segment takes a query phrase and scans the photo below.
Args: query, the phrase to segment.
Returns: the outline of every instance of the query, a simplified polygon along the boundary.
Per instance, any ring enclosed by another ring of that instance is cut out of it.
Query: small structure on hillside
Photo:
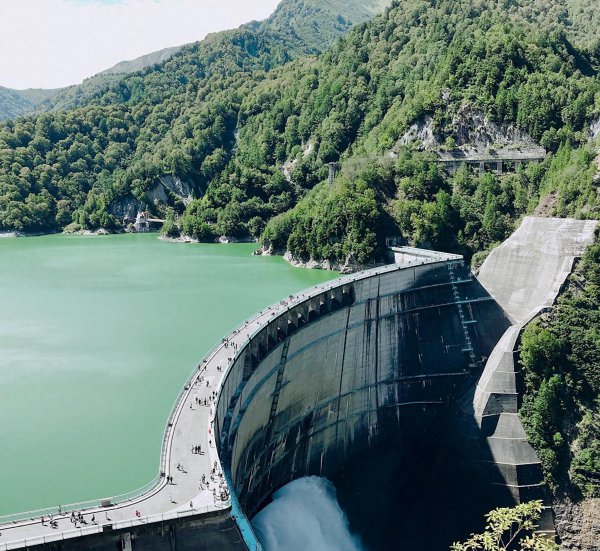
[[[341,167],[340,163],[336,162],[330,162],[332,163],[328,163],[329,170],[328,181],[329,185],[332,185],[335,179],[335,178],[339,172]]]
[[[499,175],[507,171],[516,172],[521,166],[530,162],[542,162],[547,154],[544,148],[536,146],[524,146],[516,147],[512,146],[498,149],[490,148],[484,150],[476,149],[462,149],[456,148],[449,151],[437,151],[438,161],[450,175],[456,173],[462,164],[479,171],[481,174],[492,171]]]
[[[150,218],[147,212],[138,212],[135,221],[132,226],[132,231],[139,233],[142,233],[160,230],[165,221],[166,220],[155,218]]]

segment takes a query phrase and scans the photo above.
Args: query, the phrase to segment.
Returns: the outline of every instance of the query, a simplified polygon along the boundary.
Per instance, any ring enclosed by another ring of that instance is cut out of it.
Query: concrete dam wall
[[[430,420],[446,408],[460,390],[472,385],[485,360],[510,322],[499,306],[471,274],[458,256],[430,254],[429,258],[416,257],[393,269],[365,271],[360,277],[298,303],[269,321],[240,352],[222,384],[215,421],[215,432],[220,435],[220,456],[244,512],[251,517],[275,490],[294,479],[308,475],[334,476],[343,463],[388,439],[407,443],[427,430]]]

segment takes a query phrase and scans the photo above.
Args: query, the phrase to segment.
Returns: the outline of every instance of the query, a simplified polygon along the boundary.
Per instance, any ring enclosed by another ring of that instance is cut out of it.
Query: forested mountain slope
[[[411,242],[472,254],[505,237],[518,216],[536,205],[541,194],[548,195],[557,186],[569,187],[555,200],[554,213],[597,216],[598,204],[592,177],[593,149],[577,147],[587,141],[589,123],[599,115],[598,49],[584,50],[572,45],[565,32],[552,31],[522,17],[519,10],[490,9],[488,1],[432,2],[406,0],[341,41],[319,59],[292,63],[269,74],[245,99],[238,114],[238,136],[233,156],[223,172],[212,180],[205,196],[188,207],[183,223],[183,233],[205,239],[220,235],[260,234],[262,221],[286,209],[311,190],[295,209],[273,219],[262,236],[265,244],[279,250],[289,250],[298,260],[321,259],[362,264],[375,258],[386,234],[401,234]],[[451,179],[435,164],[433,155],[400,145],[413,124],[425,121],[439,144],[459,143],[469,138],[469,119],[479,114],[512,134],[520,133],[561,154],[518,174],[500,178],[490,173],[481,178],[463,169]],[[318,183],[326,178],[328,162],[342,159],[345,169],[333,188]],[[567,167],[584,167],[571,182],[554,176]],[[398,161],[380,160],[391,150],[399,151]],[[291,177],[283,177],[282,165]]]
[[[278,36],[278,40],[284,43],[290,55],[296,55],[321,52],[356,24],[364,22],[383,9],[392,0],[284,0],[270,18],[262,22],[252,22],[242,27],[248,29]],[[185,46],[176,46],[148,54],[130,61],[123,61],[110,68],[84,80],[83,83],[56,90],[46,90],[20,91],[0,87],[0,120],[12,119],[31,113],[72,109],[85,105],[99,95],[104,93],[121,80],[123,74],[151,69],[164,62]],[[37,92],[36,97],[32,96],[29,92]]]
[[[7,88],[0,86],[0,120],[11,119],[21,116],[26,113],[34,110],[48,99],[57,94],[60,89],[53,90],[51,89],[36,89],[18,90]]]
[[[37,89],[17,90],[6,88],[0,86],[0,120],[14,119],[29,114],[39,114],[54,109],[67,109],[82,105],[99,93],[107,89],[110,84],[118,80],[122,74],[138,71],[150,66],[163,62],[183,47],[183,46],[163,49],[129,61],[123,61],[110,68],[84,80],[82,84],[55,89]]]
[[[105,74],[120,74],[129,73],[142,70],[150,66],[156,65],[165,61],[181,49],[184,46],[175,46],[173,47],[165,48],[158,51],[147,54],[131,60],[122,61],[109,68],[99,73],[100,75]]]
[[[184,46],[178,46],[151,53],[129,61],[123,61],[108,69],[87,79],[81,84],[55,89],[38,89],[16,90],[0,86],[0,121],[19,117],[33,113],[37,114],[54,109],[66,109],[81,105],[105,89],[119,78],[114,76],[142,70],[147,67],[155,65],[166,60]]]
[[[542,195],[553,193],[552,212],[594,216],[598,213],[591,161],[594,149],[586,144],[589,124],[600,115],[597,44],[579,27],[554,21],[543,26],[534,17],[537,2],[501,2],[492,8],[484,0],[406,0],[352,32],[319,57],[293,58],[312,50],[314,37],[333,38],[371,3],[284,2],[267,22],[216,35],[182,50],[162,65],[122,78],[75,110],[44,115],[0,126],[0,228],[47,232],[73,223],[84,228],[119,227],[125,211],[144,207],[167,215],[166,204],[183,214],[184,202],[176,187],[165,188],[160,179],[172,175],[197,198],[186,206],[180,225],[183,232],[197,238],[260,236],[276,250],[289,250],[296,258],[364,263],[375,259],[386,234],[401,234],[409,241],[473,254],[505,236],[518,216],[535,206]],[[435,146],[449,147],[469,141],[474,133],[468,121],[478,117],[508,136],[519,135],[560,153],[515,175],[479,177],[464,170],[449,179],[427,151],[419,151],[419,132],[411,138],[410,128],[426,128]],[[342,160],[343,172],[332,189],[323,184],[328,162]],[[566,181],[555,176],[563,170],[577,170],[577,178]],[[554,0],[549,9],[563,9],[567,1]],[[400,156],[396,161],[385,161],[391,150]],[[170,220],[167,229],[172,235],[178,230]],[[317,14],[314,26],[307,14]]]
[[[72,99],[74,103],[84,102],[85,106],[74,110],[46,114],[0,125],[0,228],[30,231],[49,231],[61,228],[73,221],[87,227],[117,227],[120,223],[120,206],[114,208],[115,217],[106,209],[119,200],[130,201],[133,196],[144,202],[158,175],[172,174],[189,181],[197,194],[201,194],[214,174],[222,170],[232,152],[240,102],[270,70],[309,49],[296,39],[290,45],[284,37],[294,14],[304,12],[317,3],[313,0],[298,1],[286,0],[265,24],[247,26],[237,30],[211,35],[201,43],[185,47],[165,63],[125,77],[114,76],[108,89],[87,91]],[[314,30],[324,47],[347,29],[348,22],[361,13],[358,7],[375,5],[369,0],[339,1],[315,10]],[[302,18],[302,25],[310,25],[310,18]],[[340,19],[347,22],[340,28]]]

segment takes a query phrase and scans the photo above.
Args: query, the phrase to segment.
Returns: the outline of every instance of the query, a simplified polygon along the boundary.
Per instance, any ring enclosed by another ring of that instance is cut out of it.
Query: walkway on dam
[[[401,264],[394,264],[343,277],[290,297],[260,312],[233,331],[207,355],[185,384],[169,418],[161,453],[161,473],[153,486],[128,500],[113,498],[69,506],[30,512],[0,517],[0,551],[34,545],[103,531],[104,527],[116,529],[174,518],[222,510],[230,508],[229,490],[223,477],[212,427],[214,420],[216,398],[227,370],[245,344],[273,318],[310,299],[343,284],[412,266],[461,259],[460,256],[429,251],[424,256],[422,250],[419,256],[405,255]],[[81,511],[85,522],[76,524],[71,521],[71,510]],[[193,446],[201,446],[202,454],[192,453]],[[167,484],[167,477],[173,476],[173,484]],[[51,513],[54,526],[49,525]],[[202,484],[203,475],[207,482]]]

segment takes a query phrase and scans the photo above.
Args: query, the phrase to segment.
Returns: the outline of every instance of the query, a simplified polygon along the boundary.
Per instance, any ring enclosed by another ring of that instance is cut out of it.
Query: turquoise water
[[[334,273],[293,268],[280,258],[251,256],[254,245],[190,245],[165,243],[150,234],[94,237],[50,236],[20,239],[0,239],[0,515],[121,494],[144,485],[157,474],[164,424],[179,390],[200,359],[222,336],[246,317],[289,294],[336,277]]]

